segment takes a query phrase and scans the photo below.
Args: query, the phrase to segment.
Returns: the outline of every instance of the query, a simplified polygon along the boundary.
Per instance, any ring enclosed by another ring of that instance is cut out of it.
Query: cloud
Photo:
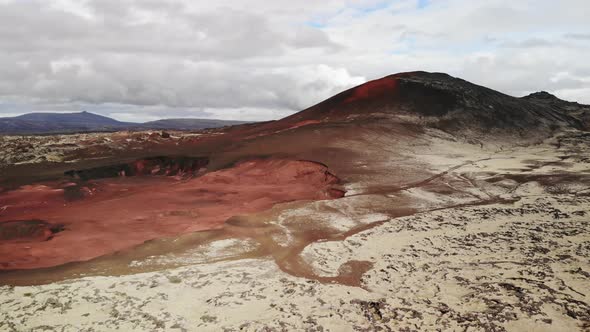
[[[581,33],[568,33],[563,36],[566,38],[568,38],[582,40],[590,40],[590,33],[585,33],[587,34]]]
[[[295,2],[284,0],[218,1],[160,0],[38,0],[18,1],[2,0],[0,6],[0,116],[37,110],[42,111],[88,110],[126,120],[148,120],[165,117],[211,117],[253,120],[274,119],[301,110],[354,85],[399,71],[425,70],[446,72],[517,96],[543,89],[574,100],[590,103],[590,64],[582,59],[590,58],[589,29],[584,13],[590,11],[590,3],[581,0],[549,1],[522,1],[494,0],[483,2],[460,0],[422,1],[335,0]]]

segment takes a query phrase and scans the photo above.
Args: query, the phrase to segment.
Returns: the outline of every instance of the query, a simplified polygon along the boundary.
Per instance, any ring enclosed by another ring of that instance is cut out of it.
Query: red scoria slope
[[[43,185],[27,186],[0,194],[3,210],[0,216],[0,265],[0,270],[25,269],[48,267],[75,261],[83,261],[143,243],[147,240],[203,230],[220,228],[227,219],[233,216],[267,209],[277,203],[297,200],[337,198],[343,196],[343,192],[331,187],[340,181],[323,165],[312,161],[282,160],[254,160],[242,162],[232,167],[187,180],[177,177],[147,176],[106,178],[84,182],[85,186],[81,188],[82,195],[77,200],[69,201],[66,196],[66,189],[72,184],[47,183]]]

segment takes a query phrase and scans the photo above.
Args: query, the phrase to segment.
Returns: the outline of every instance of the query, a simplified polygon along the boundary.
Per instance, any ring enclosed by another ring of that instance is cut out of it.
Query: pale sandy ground
[[[77,161],[75,152],[84,149],[88,152],[83,160],[96,159],[101,159],[110,152],[136,150],[141,148],[148,142],[156,145],[164,143],[169,144],[179,144],[179,142],[203,135],[203,133],[193,133],[169,131],[170,137],[162,138],[159,131],[124,132],[110,133],[85,133],[41,136],[35,135],[0,135],[0,158],[0,166],[13,164],[17,165],[22,164],[49,162],[62,162],[71,163]],[[208,133],[209,136],[215,133]]]
[[[152,262],[164,259],[187,259],[189,266],[155,272],[117,277],[89,277],[41,286],[0,287],[0,331],[11,331],[383,331],[590,331],[590,200],[587,177],[590,173],[590,157],[587,139],[570,133],[532,147],[506,149],[499,146],[472,145],[435,138],[408,156],[426,163],[435,174],[460,166],[422,186],[389,193],[360,194],[338,200],[302,204],[276,214],[270,222],[282,227],[284,234],[274,234],[287,245],[292,237],[290,225],[304,222],[341,231],[377,222],[376,226],[349,236],[343,240],[316,242],[306,246],[301,255],[319,276],[333,276],[342,271],[348,261],[368,261],[374,266],[362,276],[361,287],[321,283],[315,280],[295,277],[280,270],[271,258],[242,259],[205,263],[207,255],[221,258],[240,250],[240,246],[253,247],[254,243],[228,239],[216,242],[203,250],[173,257],[151,257]],[[400,202],[419,210],[415,215],[394,218],[384,206]],[[510,175],[553,175],[564,179],[546,183],[533,177],[511,179]],[[363,193],[363,183],[350,183],[357,193]]]

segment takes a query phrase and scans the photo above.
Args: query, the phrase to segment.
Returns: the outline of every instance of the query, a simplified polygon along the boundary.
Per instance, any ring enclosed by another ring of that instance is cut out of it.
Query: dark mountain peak
[[[586,105],[575,102],[564,100],[548,92],[544,91],[540,91],[538,92],[532,93],[528,95],[521,98],[522,99],[537,103],[538,104],[550,105],[565,108],[568,110],[587,109],[589,108],[589,105]]]
[[[354,114],[362,116],[369,116],[373,114],[395,114],[408,113],[421,116],[442,116],[464,104],[475,105],[488,102],[492,99],[500,99],[508,96],[495,91],[443,73],[434,73],[422,71],[396,73],[376,80],[372,80],[343,92],[302,112],[298,113],[293,117],[309,117],[328,116],[332,117],[347,116]]]
[[[378,118],[415,124],[419,123],[448,131],[475,130],[486,132],[492,130],[505,130],[519,132],[533,128],[548,131],[561,126],[569,126],[580,127],[580,121],[563,112],[557,107],[546,105],[526,99],[518,98],[442,73],[433,73],[421,71],[394,74],[370,81],[339,94],[288,118],[291,122],[314,121],[353,121],[360,119]]]
[[[417,81],[430,82],[456,80],[462,80],[458,78],[452,76],[446,73],[438,72],[416,71],[412,71],[410,72],[402,72],[385,76],[387,77],[401,79],[408,79]]]
[[[588,108],[588,105],[581,104],[577,102],[575,102],[564,100],[548,92],[544,91],[540,91],[538,92],[532,93],[521,98],[523,99],[535,102],[540,102],[548,104],[566,106],[570,108]]]
[[[545,91],[540,91],[528,95],[521,98],[520,99],[528,101],[540,107],[548,107],[553,109],[560,113],[566,114],[579,120],[582,128],[586,130],[590,129],[590,105],[586,105],[574,102],[563,100],[552,94]]]
[[[460,87],[470,83],[461,79],[456,78],[444,73],[434,73],[422,71],[415,71],[411,72],[405,72],[389,75],[382,78],[369,81],[354,88],[350,89],[335,97],[342,95],[349,95],[344,101],[349,102],[359,101],[365,99],[377,98],[386,95],[392,96],[398,94],[410,85],[448,90],[459,90]]]
[[[554,95],[546,91],[538,91],[540,92],[535,92],[521,98],[526,99],[545,100],[562,100],[560,99]]]

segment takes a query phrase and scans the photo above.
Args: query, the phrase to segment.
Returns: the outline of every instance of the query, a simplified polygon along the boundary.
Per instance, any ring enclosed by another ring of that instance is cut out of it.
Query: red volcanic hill
[[[391,75],[383,78],[371,81],[343,92],[284,120],[300,121],[313,119],[323,121],[363,118],[394,118],[415,117],[421,123],[445,130],[453,131],[465,128],[492,129],[525,129],[533,127],[539,129],[561,126],[582,127],[580,121],[558,107],[533,102],[530,98],[516,98],[442,73],[410,72]]]
[[[463,137],[492,135],[515,134],[521,137],[534,139],[547,136],[556,129],[569,127],[581,129],[588,127],[588,106],[563,101],[556,98],[550,102],[546,100],[529,96],[521,98],[514,97],[443,73],[431,73],[418,71],[391,75],[354,87],[293,115],[277,121],[233,127],[229,132],[251,138],[311,125],[352,123],[373,125],[379,123],[410,125],[415,130],[425,127],[439,129],[451,134]]]

